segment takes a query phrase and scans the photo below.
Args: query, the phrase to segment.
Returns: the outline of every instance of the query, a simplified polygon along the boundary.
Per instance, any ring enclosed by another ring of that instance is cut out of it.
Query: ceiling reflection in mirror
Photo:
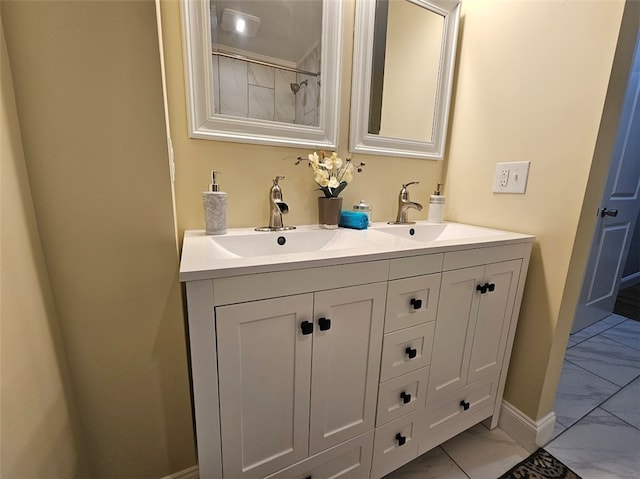
[[[295,1],[289,0],[210,0],[211,49],[214,111],[216,115],[262,120],[317,127],[320,123],[320,114],[322,22],[322,0]]]
[[[376,4],[371,82],[371,97],[368,133],[396,138],[428,142],[432,142],[440,66],[441,62],[444,21],[443,16],[409,1],[403,0],[378,0]]]

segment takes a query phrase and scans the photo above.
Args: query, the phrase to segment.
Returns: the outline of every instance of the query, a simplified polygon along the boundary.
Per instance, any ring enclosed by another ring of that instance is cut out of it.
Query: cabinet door
[[[380,362],[386,287],[384,282],[315,293],[314,314],[316,321],[313,344],[310,432],[310,455],[315,453],[373,429],[376,410],[377,390]]]
[[[512,317],[521,264],[521,260],[511,261],[487,265],[484,275],[484,282],[492,286],[492,290],[480,295],[480,300],[474,332],[469,365],[468,382],[495,374],[501,369],[503,360],[509,321],[506,320]]]
[[[480,301],[480,294],[475,287],[480,284],[485,270],[483,266],[443,272],[440,293],[438,314],[435,332],[429,384],[428,401],[434,400],[466,384],[469,361],[469,353],[472,344],[474,324]]]
[[[218,307],[216,311],[223,469],[224,476],[232,478],[251,478],[262,477],[303,459],[308,456],[308,425],[312,334],[303,334],[300,323],[312,320],[313,295],[308,294]]]

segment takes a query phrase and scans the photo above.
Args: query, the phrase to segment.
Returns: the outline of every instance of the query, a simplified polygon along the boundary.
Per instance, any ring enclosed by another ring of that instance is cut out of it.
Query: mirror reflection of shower
[[[305,87],[303,96],[302,101],[302,105],[306,107],[307,101],[307,94],[308,80],[305,79],[298,83],[291,83],[290,86],[293,93],[295,95],[298,93],[303,86]]]
[[[291,83],[290,86],[292,91],[294,95],[297,94],[300,89],[304,84],[305,88],[308,84],[308,80],[304,80],[299,83]]]

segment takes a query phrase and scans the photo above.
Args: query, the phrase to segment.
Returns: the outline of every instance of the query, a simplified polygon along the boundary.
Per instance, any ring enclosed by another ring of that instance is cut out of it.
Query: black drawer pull
[[[422,300],[420,299],[412,298],[410,301],[410,305],[412,306],[414,310],[417,310],[421,308],[422,306]]]
[[[491,283],[489,283],[488,285],[487,283],[487,288],[489,292],[493,292],[495,289],[495,284]]]
[[[461,400],[460,405],[463,409],[465,411],[469,409],[470,407],[470,403],[464,400]]]
[[[412,359],[416,357],[417,355],[417,351],[415,348],[407,347],[405,350],[405,352],[409,358],[410,359]]]
[[[403,401],[404,404],[406,404],[410,402],[411,400],[411,394],[409,394],[403,391],[400,395],[400,397]]]
[[[330,329],[331,325],[331,320],[328,318],[323,317],[318,319],[318,323],[320,331],[325,331]]]
[[[303,335],[307,335],[312,334],[313,330],[313,323],[305,320],[306,321],[302,321],[300,325],[301,329]]]
[[[400,446],[403,446],[406,442],[406,436],[404,436],[400,433],[397,433],[395,437],[395,438],[398,442],[399,447]]]

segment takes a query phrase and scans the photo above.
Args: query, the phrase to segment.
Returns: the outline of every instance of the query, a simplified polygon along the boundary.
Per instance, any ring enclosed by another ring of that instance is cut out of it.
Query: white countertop
[[[302,225],[291,231],[257,232],[252,228],[229,229],[226,235],[216,236],[205,235],[204,230],[189,230],[185,232],[180,267],[180,278],[182,282],[268,272],[371,261],[514,243],[532,242],[535,236],[455,223],[434,225],[419,220],[415,225],[389,225],[385,223],[372,223],[367,230],[339,229],[339,239],[314,251],[241,256],[232,252],[218,244],[218,238],[224,238],[219,242],[227,246],[235,241],[249,245],[253,242],[275,244],[278,238],[282,237],[291,244],[298,240],[308,241],[311,236],[327,234],[327,230],[322,230],[316,225]],[[408,233],[413,226],[417,238],[421,228],[429,229],[435,226],[441,230],[437,238],[426,241],[415,241]],[[384,233],[393,229],[396,234]],[[270,250],[279,250],[277,245]]]

